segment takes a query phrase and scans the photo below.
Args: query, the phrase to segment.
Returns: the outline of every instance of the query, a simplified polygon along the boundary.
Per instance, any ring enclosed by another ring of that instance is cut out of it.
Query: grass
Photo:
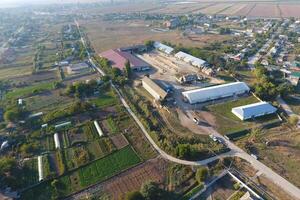
[[[113,134],[117,134],[119,131],[119,129],[117,125],[112,117],[110,117],[106,120],[106,124],[107,124],[109,128],[111,133]]]
[[[104,180],[126,169],[139,163],[140,159],[135,153],[130,146],[128,146],[124,148],[99,160],[96,161],[86,166],[81,168],[79,171],[80,183],[82,187],[86,187],[96,183]]]
[[[103,94],[100,94],[99,97],[91,100],[91,103],[96,105],[98,108],[102,108],[115,105],[119,102],[118,101],[113,90],[109,90],[109,91]]]
[[[22,88],[18,88],[14,90],[7,93],[6,96],[7,99],[14,99],[24,97],[33,94],[34,91],[50,90],[53,89],[53,83],[51,82],[44,82],[46,83],[42,83],[26,87]]]
[[[283,100],[285,100],[288,105],[289,105],[293,112],[297,113],[295,114],[300,114],[300,100],[292,97],[287,97]]]
[[[253,96],[248,96],[250,97],[244,97],[237,100],[213,105],[205,107],[209,110],[209,111],[213,113],[216,118],[217,129],[220,133],[225,134],[231,133],[234,132],[244,130],[248,124],[246,123],[248,122],[243,122],[238,118],[231,112],[232,108],[240,106],[255,103],[259,101]]]
[[[198,185],[192,189],[192,190],[185,194],[182,198],[182,200],[188,200],[192,198],[190,197],[193,197],[197,192],[201,191],[204,187],[204,185],[202,184],[200,184]]]

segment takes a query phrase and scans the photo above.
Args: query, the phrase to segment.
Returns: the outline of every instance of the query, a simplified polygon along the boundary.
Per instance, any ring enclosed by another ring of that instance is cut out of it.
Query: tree
[[[153,48],[154,41],[150,40],[148,40],[145,42],[145,46],[148,48],[146,49],[149,49]]]
[[[195,176],[197,181],[199,184],[203,182],[207,179],[208,173],[208,169],[205,167],[201,167],[197,169],[196,174]]]
[[[288,96],[290,94],[294,92],[294,88],[291,84],[286,82],[287,83],[280,84],[277,88],[278,92],[283,98]]]
[[[151,182],[147,182],[144,184],[143,185],[140,192],[141,192],[141,193],[146,200],[154,200],[163,199],[161,198],[162,196],[162,191],[159,187],[157,183],[153,182],[149,181]]]
[[[124,199],[129,200],[144,200],[145,199],[141,193],[142,192],[136,191],[132,191],[134,192],[130,192],[126,194],[126,198]]]
[[[176,148],[177,156],[180,158],[189,158],[191,155],[191,149],[189,144],[179,144]]]
[[[296,126],[298,124],[299,120],[298,116],[296,115],[291,115],[288,119],[288,123],[292,126]]]
[[[131,63],[127,60],[125,64],[125,74],[127,78],[130,78],[132,71],[130,64]]]
[[[120,69],[118,68],[114,68],[116,67],[112,68],[111,72],[112,74],[113,79],[115,79],[121,75],[122,73]]]

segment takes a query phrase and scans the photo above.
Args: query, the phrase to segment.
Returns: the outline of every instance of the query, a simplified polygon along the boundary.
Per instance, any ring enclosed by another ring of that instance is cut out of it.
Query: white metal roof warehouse
[[[204,88],[198,89],[182,92],[182,94],[187,101],[191,104],[199,103],[222,98],[248,93],[250,90],[246,83],[242,82],[235,82],[233,83],[232,83],[220,85]]]
[[[177,53],[176,52],[175,57],[184,61],[193,65],[194,66],[199,67],[199,68],[204,66],[206,63],[206,61],[199,58],[197,58],[189,54],[185,53],[181,51]]]
[[[267,102],[259,102],[257,103],[251,104],[243,106],[232,108],[232,113],[236,115],[239,119],[244,120],[266,115],[275,113],[278,110]]]
[[[167,54],[170,54],[175,50],[171,47],[166,45],[159,42],[154,42],[153,46],[157,49],[161,51],[162,51]]]

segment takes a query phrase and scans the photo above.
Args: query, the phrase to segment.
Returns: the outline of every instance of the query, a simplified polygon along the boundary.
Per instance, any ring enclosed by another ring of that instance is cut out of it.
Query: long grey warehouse
[[[248,93],[250,90],[246,83],[242,82],[236,82],[232,83],[220,85],[204,88],[198,89],[182,92],[182,94],[187,101],[191,104],[199,103],[228,97],[232,96],[239,95],[246,93]]]

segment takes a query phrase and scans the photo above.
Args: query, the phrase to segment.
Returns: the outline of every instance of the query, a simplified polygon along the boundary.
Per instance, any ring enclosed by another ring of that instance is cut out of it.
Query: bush
[[[297,115],[291,115],[288,119],[288,123],[292,126],[296,126],[298,123],[299,119]]]
[[[208,173],[208,169],[204,167],[200,167],[202,168],[198,168],[196,172],[196,179],[199,184],[203,182],[207,179]]]
[[[144,200],[145,199],[142,194],[138,191],[132,191],[134,192],[130,192],[126,194],[126,198],[124,199],[129,200]]]

